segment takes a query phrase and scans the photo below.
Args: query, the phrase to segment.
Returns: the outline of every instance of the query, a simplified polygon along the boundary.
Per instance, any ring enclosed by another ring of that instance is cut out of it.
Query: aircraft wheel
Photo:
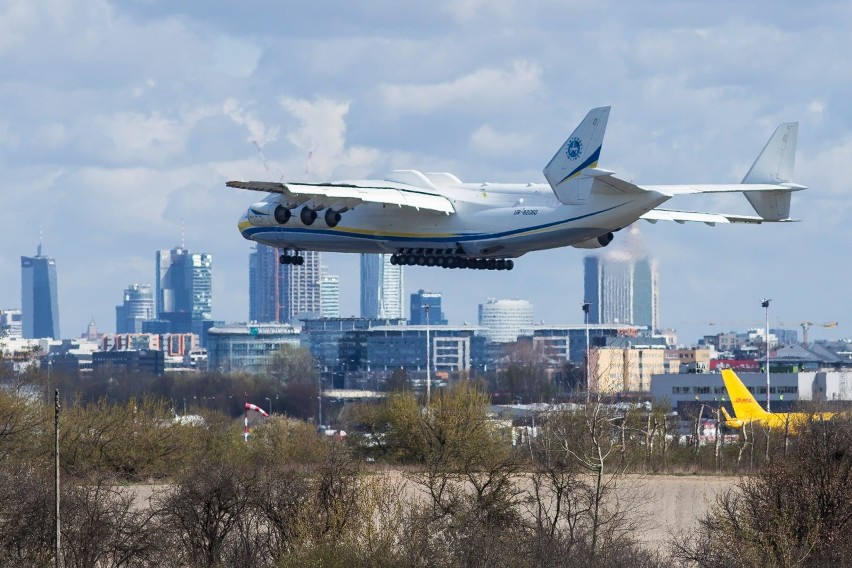
[[[459,265],[458,259],[454,257],[450,257],[446,258],[446,267],[452,269],[457,268]]]
[[[390,261],[391,265],[398,265],[399,263],[399,259],[398,255],[394,254],[392,256],[391,254]]]
[[[485,269],[486,267],[486,260],[484,259],[476,259],[475,264],[475,268],[481,270]]]
[[[435,266],[436,264],[437,259],[435,257],[431,256],[426,256],[424,260],[425,266]]]
[[[506,261],[506,270],[512,270],[514,267],[514,263],[512,260],[508,259]]]
[[[416,265],[416,256],[411,254],[407,255],[406,255],[404,263],[405,265],[412,266]]]
[[[496,269],[499,270],[506,270],[506,260],[504,259],[499,259],[497,260],[496,261]]]
[[[317,219],[317,212],[304,206],[300,212],[300,219],[303,224],[307,225],[311,225]]]
[[[494,259],[486,259],[486,269],[491,270],[495,270],[496,268],[496,260]]]
[[[299,255],[299,256],[294,257],[293,262],[294,264],[299,266],[304,265],[305,260],[303,256]]]
[[[290,264],[291,257],[288,255],[283,254],[279,256],[279,263],[283,265]]]
[[[425,266],[426,262],[426,257],[423,255],[416,255],[415,258],[415,264],[418,266]]]

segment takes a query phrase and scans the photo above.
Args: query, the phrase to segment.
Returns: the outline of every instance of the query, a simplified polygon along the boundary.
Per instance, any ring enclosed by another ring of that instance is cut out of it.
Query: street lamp
[[[271,415],[273,413],[272,404],[272,399],[269,397],[265,397],[265,400],[268,401],[269,414]]]
[[[589,344],[590,340],[589,335],[589,325],[590,303],[585,301],[582,305],[582,309],[584,313],[585,333],[585,349],[586,371],[586,381],[587,385],[586,394],[586,400],[589,401],[590,393],[590,348]]]
[[[763,299],[761,305],[765,310],[765,361],[766,383],[766,411],[770,413],[770,387],[769,352],[770,348],[769,339],[769,306],[772,299]]]
[[[430,369],[431,365],[430,350],[430,330],[429,323],[430,305],[427,303],[424,304],[426,327],[426,384],[427,388],[426,399],[426,406],[428,407],[430,403],[431,391],[431,374]]]

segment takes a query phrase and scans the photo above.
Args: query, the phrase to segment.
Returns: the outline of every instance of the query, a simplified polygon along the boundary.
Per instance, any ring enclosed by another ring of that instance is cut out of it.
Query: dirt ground
[[[651,548],[664,547],[671,535],[690,530],[699,518],[704,515],[712,504],[716,495],[734,485],[739,479],[734,476],[721,477],[694,475],[653,475],[651,476],[629,476],[623,480],[617,493],[618,497],[624,505],[633,509],[633,518],[644,530],[637,536]],[[137,506],[144,508],[154,492],[166,489],[164,485],[135,485],[133,489]],[[399,471],[391,471],[389,475],[405,480]],[[412,495],[417,491],[411,488]]]

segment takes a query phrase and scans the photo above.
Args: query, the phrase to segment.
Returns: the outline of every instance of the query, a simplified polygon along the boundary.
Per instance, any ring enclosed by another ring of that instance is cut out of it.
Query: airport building
[[[391,254],[360,254],[360,280],[361,290],[360,301],[361,317],[373,319],[399,319],[404,317],[404,308],[403,303],[404,289],[403,266],[390,263]]]
[[[283,345],[300,347],[300,336],[292,325],[273,323],[251,323],[216,326],[208,330],[208,338],[207,345],[209,370],[225,372],[238,371],[253,373],[263,372],[272,353]]]
[[[788,411],[799,401],[821,401],[852,400],[852,368],[834,371],[810,371],[794,373],[786,372],[770,373],[770,406],[773,411]],[[656,402],[668,401],[672,408],[678,410],[690,409],[700,404],[718,405],[729,400],[720,372],[705,374],[661,374],[653,376],[651,382],[651,397]],[[766,373],[738,372],[738,376],[760,404],[764,406],[766,399]]]
[[[156,319],[154,296],[150,285],[144,284],[131,284],[124,291],[122,304],[116,307],[116,333],[142,333],[143,322]]]
[[[26,338],[60,338],[59,313],[57,290],[57,277],[55,259],[42,255],[42,246],[39,242],[36,256],[32,257],[21,256],[22,305],[21,314],[22,336]]]

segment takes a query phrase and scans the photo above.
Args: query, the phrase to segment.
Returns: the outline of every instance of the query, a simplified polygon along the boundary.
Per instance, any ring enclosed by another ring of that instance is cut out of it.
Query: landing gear
[[[280,255],[279,260],[280,264],[285,265],[295,265],[300,266],[304,264],[304,257],[298,254],[290,255],[285,253],[285,254]]]
[[[512,270],[515,264],[511,259],[477,258],[469,258],[448,254],[420,254],[415,251],[411,253],[396,253],[391,256],[390,261],[391,265],[412,266],[438,266],[451,269],[460,268],[466,268],[484,270]]]

